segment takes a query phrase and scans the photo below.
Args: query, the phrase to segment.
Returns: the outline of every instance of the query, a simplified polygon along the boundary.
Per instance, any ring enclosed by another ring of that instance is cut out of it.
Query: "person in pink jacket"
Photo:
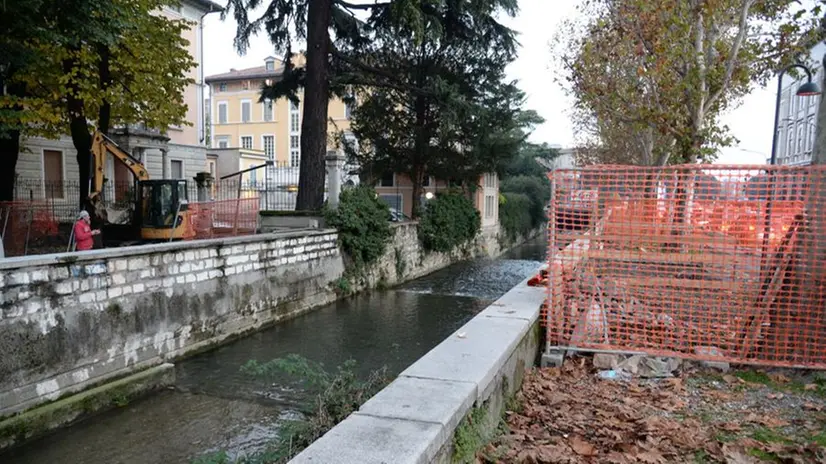
[[[88,211],[82,210],[79,214],[79,218],[74,225],[74,238],[76,245],[76,251],[83,251],[92,249],[94,243],[93,236],[99,234],[101,230],[92,230],[90,225],[91,221]]]

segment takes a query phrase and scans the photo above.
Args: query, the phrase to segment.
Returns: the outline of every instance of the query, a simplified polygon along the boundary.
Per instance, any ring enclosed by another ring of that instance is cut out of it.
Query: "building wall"
[[[273,121],[264,121],[264,104],[258,102],[260,95],[260,88],[264,84],[264,80],[244,80],[242,81],[226,81],[226,91],[220,91],[222,82],[214,82],[210,84],[211,97],[209,101],[211,106],[211,146],[218,148],[220,140],[226,139],[230,148],[241,147],[241,136],[252,136],[252,148],[256,150],[264,150],[264,135],[274,135],[274,160],[279,164],[290,164],[290,135],[300,135],[300,126],[303,115],[303,101],[299,106],[298,132],[290,133],[290,101],[284,98],[273,102]],[[350,122],[346,117],[346,105],[339,99],[335,98],[330,101],[328,108],[328,118],[332,120],[328,125],[328,147],[332,149],[337,148],[335,137],[337,133],[349,130]],[[250,102],[250,120],[242,123],[242,104],[245,100]],[[219,108],[226,104],[227,112],[226,122],[222,123],[219,118]]]
[[[485,183],[486,176],[482,176],[479,181],[479,187],[473,197],[474,203],[481,216],[482,222],[482,227],[489,227],[498,225],[498,200],[499,184],[497,174],[492,174],[487,179],[491,182]],[[408,176],[401,174],[394,174],[392,186],[383,186],[380,181],[376,184],[375,189],[379,196],[385,199],[388,204],[400,210],[408,217],[412,216],[413,202],[413,184]],[[425,196],[429,192],[434,194],[448,189],[448,182],[431,177],[429,186],[421,187],[421,195]],[[492,212],[489,210],[486,216],[485,201],[486,195],[494,198]],[[401,208],[397,206],[400,200]]]
[[[203,38],[202,34],[203,16],[206,11],[200,6],[183,1],[179,11],[167,6],[161,14],[174,19],[180,19],[192,22],[191,26],[182,32],[182,37],[188,41],[187,51],[197,64],[186,74],[195,81],[187,87],[184,93],[184,101],[187,106],[186,120],[191,124],[168,128],[168,134],[173,144],[194,145],[204,145],[203,135],[204,113],[204,86],[201,80],[202,60],[201,62]]]
[[[805,165],[811,163],[816,127],[816,118],[821,96],[798,97],[795,94],[800,85],[806,82],[805,74],[797,79],[787,75],[784,79],[779,115],[779,123],[775,130],[778,136],[777,157],[777,164],[784,165]],[[820,43],[811,50],[809,63],[814,64],[811,68],[814,73],[812,80],[820,85],[823,79],[823,70],[820,63],[826,49],[826,44]]]

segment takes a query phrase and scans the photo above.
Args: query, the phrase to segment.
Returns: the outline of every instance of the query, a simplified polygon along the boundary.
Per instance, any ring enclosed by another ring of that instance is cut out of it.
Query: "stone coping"
[[[336,229],[305,229],[301,230],[277,232],[242,236],[193,240],[119,247],[77,252],[70,252],[5,258],[0,260],[0,271],[12,270],[27,267],[46,266],[56,264],[68,264],[158,253],[244,244],[264,241],[336,234]]]
[[[528,287],[526,279],[497,300],[404,371],[389,385],[365,403],[362,407],[294,458],[290,463],[380,464],[431,463],[452,438],[455,430],[474,405],[480,404],[491,395],[497,378],[502,372],[507,361],[538,320],[541,305],[546,296],[546,288]]]

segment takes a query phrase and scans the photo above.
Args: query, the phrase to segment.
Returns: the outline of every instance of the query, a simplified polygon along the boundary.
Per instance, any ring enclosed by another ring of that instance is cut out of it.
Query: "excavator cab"
[[[141,239],[153,241],[176,239],[192,239],[195,234],[189,217],[190,213],[189,209],[187,184],[185,180],[148,180],[140,181],[138,185],[140,194],[137,220],[141,226]]]

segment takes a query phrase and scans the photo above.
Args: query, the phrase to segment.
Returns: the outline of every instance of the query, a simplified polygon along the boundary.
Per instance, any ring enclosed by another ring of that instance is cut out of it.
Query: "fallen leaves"
[[[591,365],[580,359],[567,363],[561,368],[534,370],[526,378],[517,398],[522,407],[509,410],[506,416],[510,432],[497,442],[495,459],[479,459],[483,463],[495,462],[540,464],[552,463],[589,464],[593,463],[646,464],[696,462],[700,454],[705,462],[748,464],[764,462],[761,457],[789,463],[816,462],[826,451],[811,440],[826,424],[826,415],[814,411],[822,411],[826,402],[808,395],[804,401],[793,392],[780,393],[734,375],[723,375],[721,381],[693,382],[682,377],[657,380],[633,379],[629,381],[600,380]],[[796,385],[783,374],[768,374],[777,385]],[[807,416],[783,416],[781,408],[794,403],[794,412]],[[787,439],[787,432],[792,429],[802,431],[799,440]],[[814,391],[797,383],[799,393]]]

